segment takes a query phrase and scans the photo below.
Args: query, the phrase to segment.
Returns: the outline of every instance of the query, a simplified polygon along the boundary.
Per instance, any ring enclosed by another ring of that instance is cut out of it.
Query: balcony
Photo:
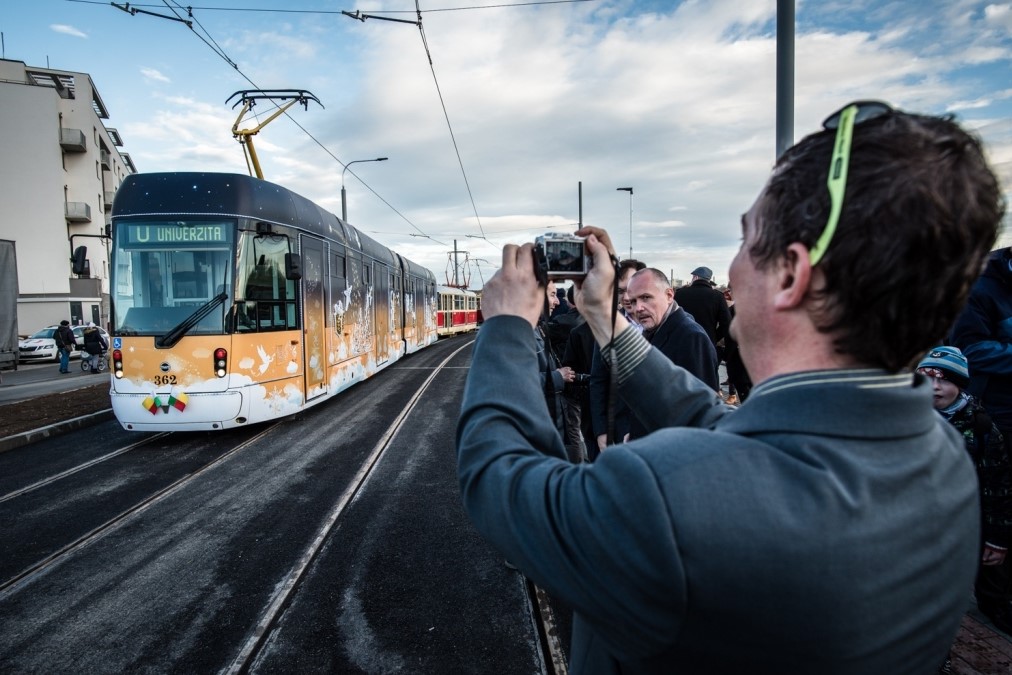
[[[115,192],[109,191],[105,191],[103,200],[104,204],[104,210],[107,212],[111,211],[115,194]]]
[[[66,220],[73,223],[91,223],[91,213],[90,204],[83,202],[66,202],[65,206]]]
[[[104,170],[111,170],[110,155],[108,150],[103,149],[100,151],[101,157],[101,164]]]
[[[61,128],[60,132],[61,136],[60,143],[63,150],[67,152],[73,152],[78,153],[87,151],[86,141],[86,137],[83,131],[79,129],[67,128]]]

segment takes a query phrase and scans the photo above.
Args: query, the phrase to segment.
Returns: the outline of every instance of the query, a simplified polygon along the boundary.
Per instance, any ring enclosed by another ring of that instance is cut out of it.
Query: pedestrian
[[[97,327],[92,323],[91,323],[84,329],[83,338],[85,351],[89,354],[90,366],[90,372],[97,374],[101,371],[99,366],[101,357],[108,348],[108,344]]]
[[[711,388],[715,392],[719,391],[718,364],[716,350],[703,328],[688,315],[674,299],[674,292],[665,274],[656,268],[647,268],[635,273],[629,283],[627,292],[632,315],[642,328],[642,336],[673,363]],[[635,408],[631,407],[632,413],[627,440],[644,436],[646,429]]]
[[[571,368],[562,366],[560,360],[547,336],[546,326],[548,318],[559,303],[554,282],[549,282],[544,294],[542,314],[534,329],[535,347],[538,359],[542,393],[559,435],[564,438],[566,433],[563,393],[565,385],[575,379],[575,373]]]
[[[76,349],[77,345],[75,336],[68,320],[62,320],[59,326],[54,332],[54,339],[59,356],[59,372],[63,374],[69,373],[69,358],[72,351]]]
[[[729,333],[724,339],[723,347],[723,359],[725,363],[728,380],[728,394],[727,403],[741,404],[747,399],[752,387],[752,383],[741,357],[739,346]],[[732,324],[735,314],[735,302],[732,289],[729,284],[724,292],[731,318]]]
[[[976,468],[979,485],[981,518],[981,551],[974,587],[978,608],[1000,630],[1012,636],[1012,596],[1009,589],[1008,549],[1012,539],[1012,469],[1006,439],[979,402],[964,389],[969,383],[969,368],[967,360],[957,347],[939,346],[930,350],[918,365],[917,372],[930,379],[933,387],[934,406],[938,413],[960,433]],[[951,672],[951,652],[946,661],[950,670],[941,672]]]
[[[715,347],[726,337],[731,318],[724,295],[714,287],[712,270],[704,265],[693,270],[691,282],[688,286],[684,286],[675,291],[675,301],[703,328]]]
[[[596,441],[587,448],[589,461],[593,461],[604,447],[611,442],[620,442],[628,435],[631,415],[625,405],[613,395],[613,385],[609,371],[601,358],[600,351],[595,344],[591,359],[591,367],[589,385],[589,402],[592,432]],[[635,259],[627,259],[619,262],[618,277],[615,297],[619,312],[638,330],[643,330],[632,315],[628,292],[628,285],[635,273],[646,268],[646,263]]]
[[[575,363],[571,361],[575,356],[569,352],[570,339],[574,330],[584,323],[575,302],[573,293],[574,287],[569,285],[568,289],[557,289],[561,292],[565,290],[565,300],[569,309],[561,314],[556,310],[547,324],[547,335],[555,356],[560,358],[560,364],[571,369],[573,373],[573,380],[565,383],[562,395],[562,401],[565,423],[565,443],[568,456],[575,462],[587,461],[587,452],[581,427],[583,403],[586,394],[590,363]],[[590,341],[592,345],[592,335]]]
[[[534,276],[533,244],[504,246],[501,267],[483,288],[484,325],[476,338],[457,429],[458,473],[464,507],[479,531],[533,582],[574,609],[571,673],[928,673],[937,669],[957,632],[980,555],[977,475],[958,434],[934,412],[930,384],[910,368],[951,327],[1006,213],[1001,189],[977,139],[946,118],[904,113],[879,102],[862,101],[847,106],[781,156],[742,225],[742,245],[728,271],[739,302],[731,331],[756,386],[743,406],[728,406],[712,388],[673,364],[613,310],[615,248],[604,230],[582,228],[594,266],[577,288],[578,304],[617,380],[620,395],[635,411],[649,435],[609,449],[591,463],[572,465],[538,397],[538,369],[531,331],[543,307],[544,289]],[[897,265],[896,251],[916,253],[911,261]]]
[[[969,362],[971,377],[969,391],[977,397],[1005,435],[1012,436],[1012,312],[1012,247],[1005,247],[992,252],[982,273],[973,286],[966,306],[954,326],[951,338],[952,344],[960,349]]]

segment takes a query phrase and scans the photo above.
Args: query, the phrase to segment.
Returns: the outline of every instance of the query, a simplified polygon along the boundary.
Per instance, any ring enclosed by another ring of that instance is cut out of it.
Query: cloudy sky
[[[90,74],[138,170],[248,172],[241,148],[230,133],[237,113],[226,100],[239,89],[306,89],[323,104],[293,108],[254,137],[265,176],[340,214],[343,173],[350,223],[433,270],[440,282],[454,275],[450,252],[457,246],[472,288],[494,273],[503,243],[529,241],[539,232],[570,229],[580,218],[580,184],[583,222],[610,229],[617,248],[683,280],[696,265],[708,265],[723,282],[740,238],[740,217],[760,190],[775,158],[776,0],[420,0],[421,31],[414,0],[224,0],[192,5],[192,28],[171,18],[124,11],[103,0],[2,0],[0,14],[4,58]],[[1012,189],[1012,2],[1000,0],[796,0],[795,141],[818,128],[824,117],[854,98],[878,98],[918,112],[952,113],[982,136],[1007,191]],[[187,18],[184,4],[151,0],[128,6],[163,16]],[[265,100],[241,126],[252,129],[273,111]],[[398,19],[356,21],[341,10]],[[388,162],[357,163],[344,172],[345,163],[385,156]]]

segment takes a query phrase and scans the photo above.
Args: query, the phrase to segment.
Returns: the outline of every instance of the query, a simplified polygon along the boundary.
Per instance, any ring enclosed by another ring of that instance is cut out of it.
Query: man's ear
[[[808,248],[799,242],[795,242],[788,247],[784,255],[777,264],[777,290],[774,297],[774,308],[779,309],[794,309],[801,305],[809,291],[813,273]]]

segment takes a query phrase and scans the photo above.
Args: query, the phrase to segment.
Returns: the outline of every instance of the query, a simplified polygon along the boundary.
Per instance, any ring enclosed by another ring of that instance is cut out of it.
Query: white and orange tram
[[[242,175],[206,173],[158,173],[129,175],[118,190],[113,204],[111,398],[114,414],[125,429],[145,431],[223,429],[283,417],[320,402],[436,341],[436,282],[432,272],[398,255],[303,197],[267,181]]]
[[[479,297],[476,292],[455,287],[437,286],[437,331],[440,336],[446,336],[477,330],[479,322]]]

